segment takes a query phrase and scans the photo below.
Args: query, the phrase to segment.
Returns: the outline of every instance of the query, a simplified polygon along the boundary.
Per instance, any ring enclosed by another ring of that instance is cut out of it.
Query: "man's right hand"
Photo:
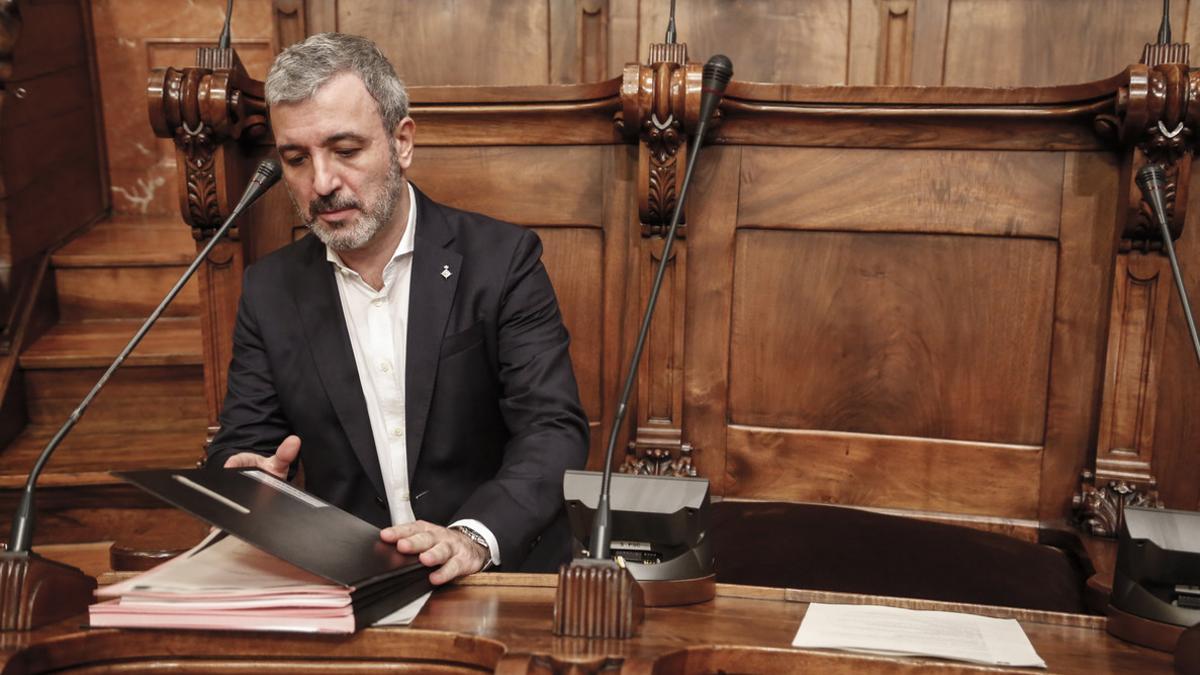
[[[281,443],[276,450],[274,455],[267,457],[251,452],[243,452],[232,456],[224,463],[224,468],[256,468],[267,472],[283,480],[287,481],[290,464],[297,458],[301,444],[301,439],[295,435],[289,435]]]

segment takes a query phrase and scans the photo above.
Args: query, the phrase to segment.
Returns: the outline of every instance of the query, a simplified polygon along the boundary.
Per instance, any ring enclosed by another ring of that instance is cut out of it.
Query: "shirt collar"
[[[416,203],[415,192],[410,181],[406,181],[406,187],[408,191],[410,207],[404,232],[391,258],[392,262],[414,251],[415,245]],[[326,245],[326,259],[335,265],[338,269],[355,274],[358,274],[345,265],[337,252]]]

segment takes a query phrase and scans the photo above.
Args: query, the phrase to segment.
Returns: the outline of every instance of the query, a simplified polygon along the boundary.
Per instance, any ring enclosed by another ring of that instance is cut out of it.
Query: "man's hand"
[[[441,566],[428,577],[433,585],[444,584],[456,578],[469,575],[481,570],[490,558],[490,552],[463,533],[423,521],[417,521],[383,529],[380,534],[382,541],[395,544],[398,551],[405,554],[418,554],[421,563],[427,567]]]
[[[286,481],[288,477],[288,469],[297,457],[301,446],[301,439],[295,435],[290,435],[281,442],[273,456],[267,457],[251,452],[243,452],[232,456],[224,463],[224,468],[258,468]]]

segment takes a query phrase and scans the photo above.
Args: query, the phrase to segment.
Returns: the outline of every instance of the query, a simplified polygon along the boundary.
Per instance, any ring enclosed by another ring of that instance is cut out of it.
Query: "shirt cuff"
[[[501,564],[500,551],[497,539],[489,528],[479,521],[474,519],[461,519],[450,524],[448,527],[452,527],[459,526],[466,527],[482,535],[487,542],[489,551],[491,555],[491,561],[493,566],[498,566]]]

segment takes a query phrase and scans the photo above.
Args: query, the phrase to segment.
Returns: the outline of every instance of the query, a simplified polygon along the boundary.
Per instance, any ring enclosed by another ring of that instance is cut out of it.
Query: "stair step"
[[[163,366],[123,367],[116,372],[96,398],[78,424],[78,431],[169,429],[174,428],[205,428],[207,416],[202,367],[198,366]],[[28,370],[25,375],[25,389],[30,425],[61,425],[103,374],[102,368]]]
[[[100,223],[55,252],[52,257],[61,320],[68,322],[96,319],[143,318],[151,312],[183,273],[194,256],[195,245],[186,227],[174,220],[124,217]],[[196,316],[199,311],[198,283],[194,278],[182,290],[166,311],[165,316]]]
[[[65,439],[48,462],[38,482],[41,487],[75,487],[125,484],[121,480],[110,475],[110,471],[167,468],[194,468],[203,454],[206,430],[202,425],[198,428],[149,432],[114,431],[103,433],[73,433]],[[23,486],[36,459],[58,427],[37,425],[26,428],[0,455],[0,489],[15,489]]]
[[[99,223],[52,254],[50,263],[57,268],[78,267],[135,266],[186,266],[196,255],[195,243],[186,225],[171,217],[120,216]]]
[[[51,328],[21,354],[19,363],[23,369],[106,368],[141,325],[142,321],[135,319],[118,320],[61,323]],[[128,358],[124,367],[140,366],[202,365],[202,345],[199,317],[162,318]]]

